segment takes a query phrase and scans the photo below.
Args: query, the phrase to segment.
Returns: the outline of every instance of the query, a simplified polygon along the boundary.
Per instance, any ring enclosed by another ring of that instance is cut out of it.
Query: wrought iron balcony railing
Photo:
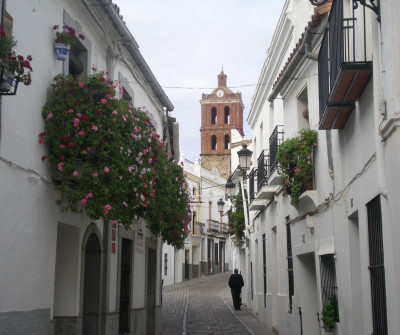
[[[284,127],[281,125],[277,125],[274,130],[269,139],[269,171],[268,176],[272,174],[272,172],[276,169],[277,165],[278,161],[277,163],[276,157],[278,150],[280,144],[283,143],[284,139]]]
[[[332,5],[328,23],[328,27],[325,31],[319,54],[318,63],[319,94],[320,108],[320,129],[338,129],[343,128],[352,112],[356,102],[362,94],[370,79],[372,74],[372,63],[370,55],[369,57],[370,49],[371,39],[367,32],[365,23],[358,22],[357,18],[344,18],[343,0],[335,0]],[[365,22],[365,13],[362,13],[363,17],[361,21]]]

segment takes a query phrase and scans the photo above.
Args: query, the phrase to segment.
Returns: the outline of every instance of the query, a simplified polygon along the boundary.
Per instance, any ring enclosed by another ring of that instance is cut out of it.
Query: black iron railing
[[[284,127],[281,125],[277,125],[274,130],[269,139],[269,167],[270,169],[269,174],[270,176],[277,166],[276,153],[277,155],[279,145],[284,142]]]
[[[360,29],[356,29],[357,19],[353,17],[351,18],[344,18],[343,9],[343,0],[333,1],[328,22],[328,27],[325,31],[319,54],[318,61],[319,94],[320,98],[320,115],[322,116],[336,82],[345,64],[364,63],[368,61],[367,50],[367,36],[365,26],[360,27]]]
[[[257,189],[259,190],[263,187],[261,186],[265,186],[268,184],[267,182],[269,174],[269,151],[267,150],[263,150],[258,158],[257,163]]]
[[[253,168],[249,174],[249,192],[250,202],[254,200],[255,198],[255,171]]]
[[[207,220],[208,224],[207,233],[209,233],[218,234],[220,231],[220,225],[219,221],[213,220]]]

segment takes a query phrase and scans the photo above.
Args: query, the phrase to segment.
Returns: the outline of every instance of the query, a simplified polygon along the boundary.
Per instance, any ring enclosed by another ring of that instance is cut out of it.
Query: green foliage
[[[326,304],[323,305],[322,315],[321,319],[323,324],[323,328],[328,332],[333,332],[335,328],[335,324],[340,321],[339,318],[338,302],[337,297],[336,295],[333,295]]]
[[[291,196],[291,204],[297,207],[299,200],[299,196],[312,185],[313,174],[312,157],[312,153],[317,145],[318,133],[314,130],[303,129],[298,133],[300,135],[287,140],[279,146],[277,154],[277,160],[279,163],[278,170],[282,177],[283,195],[287,194]]]
[[[39,135],[39,143],[46,143],[49,149],[49,159],[58,175],[59,185],[65,196],[64,210],[75,212],[85,212],[91,219],[103,219],[118,223],[128,228],[140,217],[146,218],[151,231],[162,236],[164,240],[178,247],[182,247],[182,241],[169,238],[172,230],[179,234],[184,230],[184,220],[188,201],[182,169],[174,163],[169,162],[159,135],[151,129],[146,111],[131,107],[126,101],[117,99],[115,85],[104,78],[102,72],[80,80],[67,76],[60,75],[55,78],[49,98],[42,110],[42,114],[45,121],[45,131]],[[176,207],[175,223],[172,217],[159,210],[160,216],[150,214],[161,206]],[[177,188],[176,178],[181,182]],[[168,177],[175,178],[173,182]],[[43,155],[42,160],[48,158]]]
[[[245,238],[245,232],[244,234],[245,226],[245,215],[243,203],[243,199],[241,191],[236,195],[232,197],[232,199],[234,210],[231,214],[229,223],[228,225],[229,229],[229,233],[234,234],[234,244],[237,248],[241,248],[244,242]],[[240,183],[239,184],[239,190],[241,190]]]
[[[31,72],[33,71],[31,66],[30,61],[32,61],[32,56],[28,55],[25,59],[22,55],[17,55],[13,49],[17,44],[17,43],[13,36],[6,35],[6,32],[0,29],[0,61],[5,67],[3,76],[5,80],[9,76],[13,76],[18,77],[18,81],[22,83],[27,86],[31,84]]]
[[[62,43],[68,45],[73,46],[77,43],[79,35],[80,40],[84,40],[84,36],[80,34],[77,36],[76,35],[75,29],[67,25],[63,25],[61,28],[58,24],[52,27],[56,34],[56,42],[58,43]]]

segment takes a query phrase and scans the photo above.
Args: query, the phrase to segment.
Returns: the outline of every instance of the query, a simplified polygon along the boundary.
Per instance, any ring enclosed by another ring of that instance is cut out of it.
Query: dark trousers
[[[236,289],[231,288],[231,291],[233,303],[235,309],[240,309],[241,303],[241,289],[238,290]]]

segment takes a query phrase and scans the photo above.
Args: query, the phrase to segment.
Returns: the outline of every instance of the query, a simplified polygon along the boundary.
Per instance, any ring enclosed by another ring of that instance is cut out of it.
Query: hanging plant
[[[337,296],[333,295],[326,304],[323,305],[322,316],[321,318],[323,325],[322,327],[328,332],[333,332],[335,329],[336,323],[340,321],[339,318],[338,303]]]
[[[139,217],[154,219],[150,213],[157,200],[162,206],[173,206],[178,197],[176,193],[170,193],[165,189],[172,185],[160,181],[165,170],[172,165],[167,160],[160,136],[150,128],[149,120],[144,110],[134,108],[125,101],[117,99],[114,84],[106,80],[102,73],[97,73],[80,81],[70,76],[58,75],[54,80],[49,98],[42,110],[45,126],[44,132],[39,135],[39,143],[46,143],[49,150],[48,157],[43,155],[42,160],[49,159],[59,176],[58,183],[65,196],[64,210],[75,212],[85,212],[92,219],[102,218],[119,223],[128,228]],[[151,222],[152,231],[165,237],[162,231],[166,230],[163,225]],[[187,208],[187,197],[181,196],[181,206]],[[174,223],[168,219],[164,219],[164,226]],[[181,229],[177,227],[176,234],[180,233]],[[177,219],[181,218],[179,209]]]
[[[241,191],[239,193],[232,197],[232,201],[234,210],[232,211],[228,225],[229,229],[229,233],[234,235],[234,245],[239,249],[242,247],[245,240],[245,215],[243,203],[243,199]],[[239,184],[239,190],[241,190],[240,182]]]
[[[312,154],[317,145],[318,132],[314,130],[303,129],[299,132],[299,136],[294,137],[287,140],[279,146],[277,154],[278,167],[278,171],[282,176],[283,195],[289,194],[291,198],[291,204],[298,208],[299,196],[305,191],[313,188],[313,177]]]
[[[0,84],[0,91],[9,91],[16,81],[21,82],[27,86],[31,84],[31,72],[33,71],[30,62],[32,58],[29,54],[26,58],[18,54],[13,50],[17,43],[13,36],[9,36],[6,32],[0,29],[0,61],[2,65],[1,73],[2,75],[2,81]]]

